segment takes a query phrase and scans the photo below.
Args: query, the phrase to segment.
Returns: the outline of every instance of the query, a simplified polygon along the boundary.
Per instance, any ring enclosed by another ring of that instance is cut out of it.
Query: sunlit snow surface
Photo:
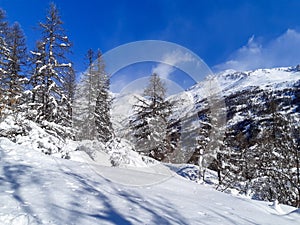
[[[249,88],[258,87],[262,89],[274,89],[279,90],[279,89],[288,87],[292,85],[300,79],[300,72],[298,69],[289,67],[290,68],[284,67],[283,68],[261,69],[256,70],[252,71],[240,72],[229,70],[220,73],[216,75],[216,77],[221,87],[223,94],[226,96],[236,92],[249,89]]]
[[[13,143],[4,138],[0,138],[0,224],[8,225],[41,224],[118,224],[122,225],[137,224],[270,224],[299,224],[300,218],[300,212],[291,207],[264,202],[251,200],[244,197],[238,197],[213,190],[211,186],[194,183],[174,174],[164,181],[150,185],[143,185],[146,179],[157,179],[143,169],[117,168],[92,164],[85,161],[81,162],[72,161],[44,155],[34,150]],[[109,177],[103,176],[104,171],[112,177],[121,180],[134,180],[141,185],[126,185],[111,181]]]

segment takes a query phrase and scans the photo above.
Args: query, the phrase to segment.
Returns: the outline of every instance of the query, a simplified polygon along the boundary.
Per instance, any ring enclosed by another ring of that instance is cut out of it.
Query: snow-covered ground
[[[270,224],[299,224],[300,218],[300,211],[292,207],[247,199],[247,198],[234,196],[216,191],[209,186],[195,183],[177,175],[167,168],[155,166],[156,170],[148,170],[142,167],[128,168],[112,167],[96,164],[63,159],[45,155],[28,147],[15,144],[4,138],[0,138],[0,224],[8,225],[47,224],[59,224],[63,225],[70,224],[118,224],[122,225],[137,224]]]

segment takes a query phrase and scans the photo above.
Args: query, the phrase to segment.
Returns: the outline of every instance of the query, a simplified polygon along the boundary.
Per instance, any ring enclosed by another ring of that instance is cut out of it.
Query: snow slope
[[[291,207],[252,200],[241,197],[236,197],[216,191],[209,187],[189,181],[172,173],[160,173],[161,178],[159,183],[154,173],[149,173],[138,169],[118,168],[96,165],[90,163],[67,160],[48,156],[26,147],[15,144],[4,138],[0,138],[0,224],[8,225],[47,224],[119,224],[123,225],[138,224],[270,224],[299,224],[300,212]],[[128,182],[133,181],[135,185],[125,185],[111,180]],[[153,181],[153,185],[149,185],[149,181]]]

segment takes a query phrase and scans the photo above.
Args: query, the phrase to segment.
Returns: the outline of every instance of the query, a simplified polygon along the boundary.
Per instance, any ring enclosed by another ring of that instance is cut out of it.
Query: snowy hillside
[[[9,225],[60,224],[120,224],[124,225],[128,224],[273,224],[298,224],[300,219],[300,212],[294,208],[282,205],[272,206],[272,203],[255,201],[240,197],[236,197],[215,191],[208,186],[199,185],[176,175],[165,177],[164,181],[151,185],[143,185],[146,177],[148,182],[152,179],[150,174],[142,171],[101,166],[47,156],[34,150],[17,145],[4,138],[0,138],[0,153],[1,163],[0,178],[1,182],[0,191],[0,224]],[[125,180],[134,180],[140,182],[139,186],[124,185],[110,180],[103,176],[104,171],[116,179]]]

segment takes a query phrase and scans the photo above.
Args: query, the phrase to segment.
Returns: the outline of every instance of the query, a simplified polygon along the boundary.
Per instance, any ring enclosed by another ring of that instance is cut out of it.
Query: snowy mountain
[[[185,156],[180,158],[195,165],[200,161],[200,170],[204,171],[207,167],[218,171],[221,186],[220,190],[235,189],[244,194],[250,193],[253,198],[267,200],[278,199],[286,204],[299,206],[299,185],[300,174],[299,153],[300,139],[299,135],[300,107],[300,75],[299,67],[264,69],[242,72],[226,71],[197,84],[185,92],[172,97],[176,109],[174,117],[181,128],[181,133],[187,132],[182,137],[184,145],[190,144],[189,149],[184,152]],[[187,135],[188,141],[184,140]]]
[[[272,100],[276,101],[278,107],[278,111],[295,116],[298,116],[300,100],[300,72],[299,67],[290,67],[286,68],[262,69],[252,71],[240,72],[231,70],[225,71],[215,75],[215,76],[197,84],[186,91],[169,97],[174,104],[174,109],[173,119],[180,121],[184,121],[193,116],[193,121],[200,120],[200,124],[205,122],[205,118],[211,116],[214,112],[214,116],[221,120],[218,129],[226,129],[231,126],[240,122],[250,113],[252,118],[256,119],[261,117],[266,113],[266,109]],[[217,115],[217,113],[222,113],[222,115]],[[187,131],[190,128],[186,127]]]
[[[231,71],[225,71],[219,74],[217,74],[217,78],[221,85],[223,91],[225,95],[229,95],[232,93],[243,90],[253,87],[258,87],[262,89],[269,89],[273,87],[275,89],[289,87],[300,79],[300,72],[298,67],[293,68],[290,67],[286,68],[261,69],[256,70],[243,72]]]

